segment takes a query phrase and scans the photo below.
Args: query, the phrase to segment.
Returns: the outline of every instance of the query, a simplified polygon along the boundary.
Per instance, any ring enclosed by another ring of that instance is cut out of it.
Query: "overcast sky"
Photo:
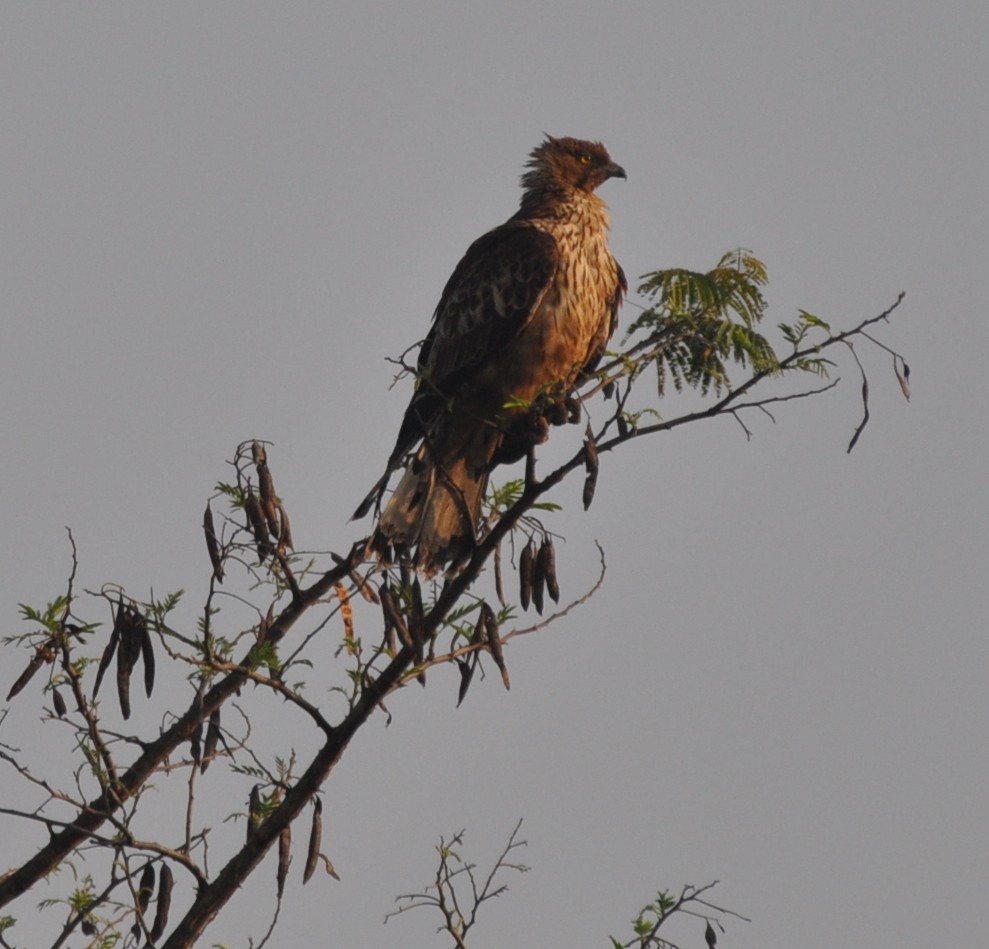
[[[844,451],[861,411],[853,366],[835,393],[748,419],[752,440],[730,419],[689,427],[604,458],[594,507],[581,514],[576,483],[562,490],[560,569],[565,593],[578,594],[593,573],[598,538],[610,564],[603,591],[564,623],[510,647],[511,693],[489,676],[457,711],[453,669],[392,699],[393,725],[377,720],[355,742],[326,788],[330,854],[342,879],[292,887],[276,946],[445,946],[426,915],[381,923],[395,896],[428,882],[436,839],[466,826],[468,854],[487,860],[522,816],[530,871],[483,917],[473,946],[606,946],[658,887],[721,880],[714,900],[753,918],[729,924],[724,947],[986,945],[989,935],[983,902],[989,875],[987,556],[986,320],[989,6],[983,0],[818,2],[385,3],[7,3],[0,10],[0,282],[4,305],[0,390],[4,467],[0,599],[5,633],[26,631],[15,606],[56,596],[68,572],[67,524],[79,545],[82,587],[117,581],[135,596],[185,587],[191,626],[207,582],[199,524],[203,504],[238,441],[265,437],[300,548],[345,550],[360,533],[346,518],[381,470],[408,394],[385,360],[422,336],[447,276],[471,240],[515,211],[522,163],[544,132],[603,140],[629,176],[601,189],[613,212],[612,249],[631,277],[668,265],[707,269],[728,249],[748,246],[769,266],[772,325],[804,308],[844,329],[908,294],[892,325],[876,331],[912,364],[913,402],[902,400],[887,354],[858,346],[871,378],[872,420],[853,454]],[[208,932],[209,941],[244,947],[272,909],[271,867]],[[0,740],[19,745],[43,741],[37,694],[15,701]],[[5,824],[4,868],[29,856],[32,840]],[[17,905],[19,945],[32,943],[34,893]],[[673,932],[685,947],[701,945],[701,927]]]

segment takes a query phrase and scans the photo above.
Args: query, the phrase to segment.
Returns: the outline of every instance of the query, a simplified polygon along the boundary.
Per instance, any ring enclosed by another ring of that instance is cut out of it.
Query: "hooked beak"
[[[624,168],[616,163],[612,163],[605,169],[608,178],[617,177],[627,180],[627,176]]]

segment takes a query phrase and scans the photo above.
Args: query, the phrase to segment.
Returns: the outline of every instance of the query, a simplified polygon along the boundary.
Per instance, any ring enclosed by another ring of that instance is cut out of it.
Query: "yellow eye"
[[[590,154],[586,153],[582,153],[578,159],[580,163],[585,165],[590,164],[592,160]]]

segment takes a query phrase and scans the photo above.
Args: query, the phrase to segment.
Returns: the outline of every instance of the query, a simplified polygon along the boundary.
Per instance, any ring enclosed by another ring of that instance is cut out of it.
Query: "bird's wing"
[[[530,322],[550,284],[559,262],[559,252],[553,236],[527,223],[511,221],[477,239],[466,252],[446,284],[434,315],[433,325],[419,353],[419,380],[416,392],[406,412],[390,463],[395,462],[422,437],[431,419],[490,356],[498,352]]]

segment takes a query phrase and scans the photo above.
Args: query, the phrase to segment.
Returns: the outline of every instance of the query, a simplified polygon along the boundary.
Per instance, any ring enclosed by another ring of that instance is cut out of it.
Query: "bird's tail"
[[[415,548],[414,563],[419,570],[430,577],[445,565],[461,562],[472,554],[476,539],[476,530],[493,458],[502,438],[501,433],[486,424],[476,424],[456,437],[443,438],[444,444],[436,446],[424,444],[409,464],[382,513],[369,545],[382,559],[389,560],[399,553]]]

